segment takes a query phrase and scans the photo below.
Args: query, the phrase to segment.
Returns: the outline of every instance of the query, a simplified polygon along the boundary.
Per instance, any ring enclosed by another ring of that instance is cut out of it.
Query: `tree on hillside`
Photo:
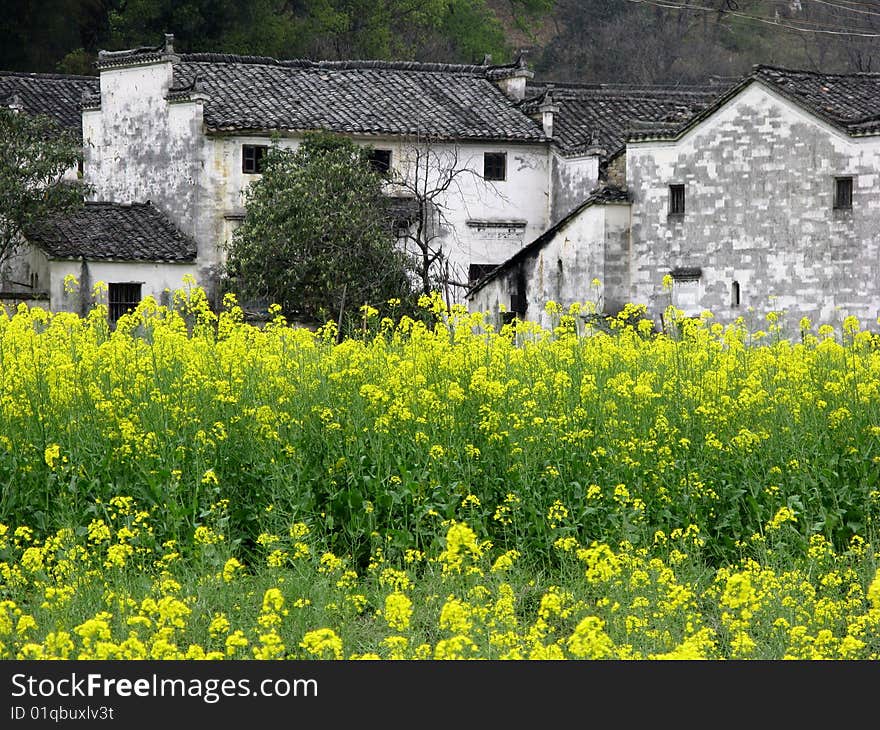
[[[369,163],[369,150],[341,137],[325,133],[309,133],[295,151],[273,146],[264,159],[263,173],[246,191],[245,217],[229,244],[226,271],[228,287],[243,300],[279,305],[287,318],[321,325],[329,320],[340,321],[342,330],[353,325],[363,304],[381,310],[389,299],[406,299],[411,292],[407,258],[396,246],[382,178]]]
[[[65,178],[65,174],[75,167],[81,155],[81,144],[72,133],[59,127],[55,121],[47,116],[27,114],[14,108],[0,108],[0,267],[7,263],[23,242],[23,235],[28,229],[49,217],[63,214],[82,205],[85,188],[81,183]]]
[[[0,69],[93,74],[98,48],[112,50],[150,45],[167,33],[174,33],[180,49],[189,52],[217,52],[292,58],[338,59],[367,58],[473,63],[490,53],[498,63],[513,53],[509,33],[527,31],[550,12],[556,0],[248,0],[11,0],[14,7],[0,30]]]

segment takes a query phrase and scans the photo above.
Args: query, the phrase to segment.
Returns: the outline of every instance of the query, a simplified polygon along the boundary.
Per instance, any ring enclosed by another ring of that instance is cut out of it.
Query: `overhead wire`
[[[802,20],[791,20],[787,23],[778,17],[770,17],[750,14],[731,9],[730,7],[738,7],[735,2],[728,3],[728,9],[710,8],[704,6],[673,2],[672,0],[625,0],[628,2],[662,8],[683,11],[706,12],[716,14],[720,13],[777,27],[798,32],[869,38],[880,38],[880,33],[872,32],[867,32],[862,29],[846,28],[816,21]],[[800,23],[794,26],[790,23]],[[818,27],[803,27],[811,25]]]

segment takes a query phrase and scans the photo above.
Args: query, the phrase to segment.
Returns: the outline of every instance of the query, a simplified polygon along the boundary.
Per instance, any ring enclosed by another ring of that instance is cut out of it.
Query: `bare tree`
[[[408,141],[403,150],[401,164],[388,176],[391,195],[411,201],[411,213],[407,228],[399,233],[399,240],[408,254],[412,257],[418,286],[425,295],[440,289],[444,294],[449,307],[453,301],[453,289],[465,290],[468,285],[468,274],[455,259],[454,249],[458,244],[454,225],[450,218],[451,211],[467,205],[468,194],[463,186],[467,183],[471,194],[479,196],[487,192],[504,199],[497,188],[474,168],[459,144],[447,142],[428,135],[418,134]]]

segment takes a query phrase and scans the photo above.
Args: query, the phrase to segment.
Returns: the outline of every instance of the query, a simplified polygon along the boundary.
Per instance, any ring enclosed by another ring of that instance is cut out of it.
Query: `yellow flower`
[[[44,460],[50,469],[54,469],[55,463],[60,459],[60,446],[57,444],[51,444],[44,449]]]
[[[299,645],[302,648],[310,655],[325,659],[343,659],[343,646],[341,638],[330,628],[322,628],[306,633]]]
[[[614,643],[604,630],[605,624],[603,620],[595,616],[587,616],[579,622],[573,633],[568,639],[566,644],[572,655],[580,659],[605,659],[612,658],[614,654]]]
[[[213,638],[217,638],[221,635],[228,634],[231,628],[231,626],[225,614],[221,612],[214,615],[208,629],[209,633]]]
[[[867,597],[874,610],[880,611],[880,568],[876,572],[874,577],[867,590]]]
[[[224,538],[223,534],[219,534],[207,526],[198,526],[194,533],[194,539],[196,543],[204,545],[210,545],[220,543]]]
[[[406,630],[409,626],[413,610],[412,607],[412,602],[403,592],[396,591],[385,597],[384,617],[390,629],[402,632]]]
[[[224,581],[228,583],[233,581],[239,572],[243,571],[243,565],[234,557],[228,559],[225,563],[222,572],[222,577]]]
[[[515,550],[509,550],[498,557],[493,564],[491,570],[492,573],[499,573],[508,571],[512,568],[515,561],[520,557],[520,553]]]
[[[569,514],[568,510],[561,501],[556,500],[548,510],[547,516],[550,527],[554,529],[568,518]]]

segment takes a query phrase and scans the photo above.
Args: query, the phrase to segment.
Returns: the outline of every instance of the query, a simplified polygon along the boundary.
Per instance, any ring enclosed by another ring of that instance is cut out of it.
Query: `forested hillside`
[[[0,69],[91,74],[97,51],[159,44],[165,31],[174,33],[180,51],[209,51],[313,59],[369,58],[480,63],[488,53],[496,63],[513,58],[517,52],[526,48],[530,64],[542,77],[560,81],[650,83],[695,83],[713,76],[739,75],[758,62],[831,72],[880,70],[877,48],[880,35],[880,2],[843,0],[182,0],[4,0],[4,23],[0,31]]]

